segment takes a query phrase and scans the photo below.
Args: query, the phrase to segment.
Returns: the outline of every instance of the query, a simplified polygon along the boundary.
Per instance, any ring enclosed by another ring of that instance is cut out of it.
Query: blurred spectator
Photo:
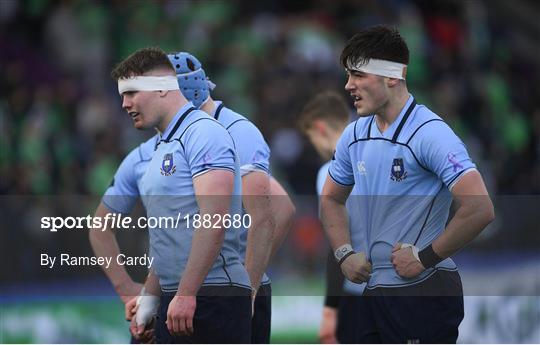
[[[324,88],[342,89],[345,77],[337,62],[339,51],[346,39],[361,27],[382,22],[399,26],[416,54],[408,69],[408,82],[419,91],[419,100],[435,108],[472,144],[484,171],[493,171],[495,189],[505,193],[538,193],[532,182],[539,169],[535,112],[539,109],[538,100],[533,97],[537,92],[538,61],[523,61],[523,48],[512,41],[518,20],[507,22],[502,9],[487,7],[484,2],[426,1],[365,1],[360,8],[354,0],[330,4],[320,1],[310,1],[300,8],[291,4],[267,2],[256,3],[215,1],[195,2],[162,1],[146,2],[114,2],[109,8],[99,3],[74,0],[57,3],[45,2],[39,4],[13,1],[2,2],[2,62],[5,68],[1,84],[2,133],[0,157],[1,189],[4,193],[99,193],[99,182],[78,183],[69,176],[84,180],[91,175],[106,175],[108,171],[104,166],[113,166],[140,138],[127,133],[133,130],[118,119],[122,113],[113,83],[107,78],[110,68],[134,49],[149,45],[158,45],[167,50],[191,50],[206,61],[208,73],[216,83],[219,96],[243,111],[261,127],[268,140],[277,143],[274,170],[293,177],[294,164],[314,154],[294,141],[289,133],[283,141],[284,130],[291,127],[300,105],[313,93]],[[307,191],[314,178],[314,170],[304,171],[305,185],[292,184],[298,192]],[[110,147],[98,141],[112,136]],[[32,165],[40,165],[39,171],[25,169]],[[533,37],[533,32],[521,29],[520,33]],[[289,150],[279,149],[290,144]],[[524,175],[531,183],[523,182]]]

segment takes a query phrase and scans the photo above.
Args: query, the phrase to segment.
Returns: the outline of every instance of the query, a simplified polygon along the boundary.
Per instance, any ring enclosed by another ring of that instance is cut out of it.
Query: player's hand
[[[417,276],[425,270],[425,268],[419,260],[415,256],[413,252],[413,246],[409,244],[404,243],[404,244],[398,242],[393,248],[391,257],[391,261],[399,276],[406,278],[412,278]]]
[[[154,317],[149,324],[145,325],[136,325],[136,317],[133,317],[130,323],[130,332],[133,336],[138,342],[148,344],[155,343],[154,328]]]
[[[167,327],[170,334],[174,336],[188,336],[194,333],[193,322],[196,306],[196,296],[189,296],[175,295],[168,307],[167,316]]]
[[[334,344],[339,343],[336,336],[337,320],[337,309],[325,306],[323,309],[322,319],[320,328],[319,333],[319,339],[321,344]]]
[[[119,295],[123,303],[125,304],[132,300],[134,298],[132,297],[137,297],[140,293],[141,289],[143,288],[143,284],[137,283],[131,280],[128,282],[123,284],[117,288],[117,292]]]
[[[125,303],[125,316],[127,321],[132,321],[137,310],[138,306],[137,307],[137,302],[138,296],[135,296]]]
[[[372,269],[371,265],[363,252],[359,252],[348,256],[345,260],[341,265],[341,269],[346,278],[353,282],[358,283],[368,282]]]
[[[143,326],[143,327],[153,322],[154,316],[156,315],[160,302],[160,297],[150,294],[146,294],[143,290],[142,293],[137,299],[136,304],[136,310],[135,321],[138,327]]]

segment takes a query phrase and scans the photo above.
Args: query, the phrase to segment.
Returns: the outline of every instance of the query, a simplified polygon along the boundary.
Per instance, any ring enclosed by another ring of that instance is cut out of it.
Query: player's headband
[[[170,90],[178,90],[179,88],[178,82],[176,76],[137,76],[133,77],[127,78],[122,78],[118,80],[118,91],[120,95],[125,92],[130,91],[147,91]]]
[[[403,80],[405,79],[406,69],[407,65],[391,61],[378,59],[370,59],[365,63],[352,63],[349,59],[347,66],[347,70],[358,71],[373,74],[385,77],[394,78]]]

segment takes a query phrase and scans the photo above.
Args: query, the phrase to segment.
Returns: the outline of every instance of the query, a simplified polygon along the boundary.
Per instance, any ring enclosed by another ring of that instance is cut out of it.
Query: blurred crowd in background
[[[420,102],[429,106],[454,128],[464,140],[486,179],[493,194],[535,194],[540,192],[540,63],[538,14],[540,6],[533,1],[517,1],[511,6],[505,1],[409,1],[405,0],[363,1],[193,1],[171,0],[135,1],[26,1],[2,0],[0,6],[0,63],[2,67],[0,85],[0,193],[46,195],[56,194],[101,195],[125,154],[152,133],[138,133],[122,109],[116,86],[108,75],[115,64],[138,48],[157,45],[168,52],[185,50],[195,54],[203,63],[207,74],[217,85],[213,96],[248,117],[261,129],[272,149],[272,171],[294,194],[313,194],[315,174],[321,162],[296,127],[296,118],[303,105],[318,91],[329,89],[343,91],[346,76],[339,64],[339,54],[347,39],[363,27],[384,23],[397,26],[409,44],[411,56],[407,79],[410,90]]]
[[[146,46],[158,46],[167,52],[188,51],[200,59],[210,79],[217,84],[212,96],[251,119],[262,131],[272,150],[272,172],[286,187],[296,200],[298,212],[292,239],[284,246],[302,250],[288,250],[289,255],[317,259],[319,273],[326,250],[317,217],[316,199],[303,203],[300,196],[315,195],[315,176],[322,161],[296,127],[298,115],[304,104],[320,90],[338,90],[349,100],[344,88],[347,76],[339,63],[339,56],[346,41],[362,28],[378,24],[395,25],[407,40],[411,54],[407,78],[409,89],[419,102],[428,106],[450,124],[467,145],[470,153],[483,175],[492,195],[540,194],[540,60],[538,15],[540,5],[534,1],[431,1],[427,0],[257,1],[194,1],[172,0],[133,1],[51,0],[1,0],[0,8],[0,195],[42,195],[101,196],[123,157],[152,133],[135,130],[129,117],[122,108],[116,85],[109,76],[112,67],[135,50]],[[518,239],[533,246],[538,244],[537,224],[528,221],[517,230],[527,234]],[[9,245],[20,259],[21,274],[31,275],[39,267],[28,259],[28,253],[18,251]],[[22,236],[16,217],[4,210],[3,219]],[[517,238],[512,230],[501,235],[506,244]],[[510,210],[504,224],[515,224],[510,216],[519,217]],[[9,233],[2,233],[3,243],[7,247]],[[491,242],[492,248],[500,248],[500,241]],[[38,241],[34,250],[43,250]]]

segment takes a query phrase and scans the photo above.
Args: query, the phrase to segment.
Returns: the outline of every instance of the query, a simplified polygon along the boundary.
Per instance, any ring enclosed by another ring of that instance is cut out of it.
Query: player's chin
[[[357,108],[356,111],[358,116],[361,117],[365,117],[373,114],[372,112],[365,110],[367,109],[361,108]]]
[[[145,125],[144,126],[144,122],[139,119],[135,119],[133,124],[135,128],[139,130],[143,130],[147,129]]]
[[[371,115],[371,111],[370,113],[367,108],[362,106],[355,106],[355,109],[358,116],[362,117],[366,116]]]

